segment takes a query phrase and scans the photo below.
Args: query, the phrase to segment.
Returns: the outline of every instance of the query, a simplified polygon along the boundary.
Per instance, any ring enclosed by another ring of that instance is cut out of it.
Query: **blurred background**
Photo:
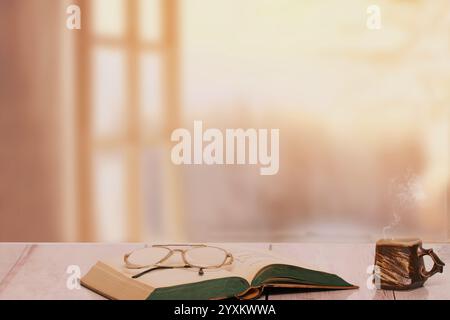
[[[229,241],[367,241],[384,237],[419,236],[436,241],[450,240],[449,198],[450,2],[446,0],[125,0],[0,0],[0,241]],[[191,128],[194,120],[202,120],[206,128],[280,128],[280,172],[274,176],[259,176],[259,166],[173,166],[170,160],[170,133],[177,127]],[[73,3],[81,7],[81,30],[66,29],[66,8]],[[379,5],[382,29],[372,30],[367,27],[369,5]]]

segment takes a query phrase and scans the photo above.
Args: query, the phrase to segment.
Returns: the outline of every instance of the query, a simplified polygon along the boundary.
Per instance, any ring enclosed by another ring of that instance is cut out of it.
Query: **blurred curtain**
[[[61,238],[60,221],[60,209],[61,189],[59,183],[60,162],[58,153],[59,137],[59,90],[58,65],[61,13],[59,1],[51,0],[0,0],[0,191],[0,241],[55,241]]]

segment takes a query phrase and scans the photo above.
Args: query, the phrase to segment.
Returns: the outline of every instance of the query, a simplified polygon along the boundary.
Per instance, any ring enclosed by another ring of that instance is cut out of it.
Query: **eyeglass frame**
[[[173,244],[166,245],[152,245],[152,246],[134,250],[124,255],[125,268],[137,270],[141,269],[150,268],[150,269],[133,276],[132,278],[137,278],[156,269],[198,268],[201,276],[204,274],[203,270],[208,269],[218,269],[225,266],[230,265],[234,262],[234,258],[232,254],[224,249],[219,247],[201,244],[185,244],[181,245]],[[221,264],[209,266],[200,266],[192,264],[186,260],[185,254],[189,251],[198,248],[212,248],[217,249],[224,252],[225,256],[224,260]],[[141,265],[135,264],[129,261],[130,256],[134,253],[139,250],[145,249],[147,248],[160,248],[167,249],[168,251],[167,255],[156,263],[148,265]],[[173,256],[176,252],[180,252],[184,266],[164,266],[163,263]],[[189,249],[174,249],[170,247],[189,247]]]

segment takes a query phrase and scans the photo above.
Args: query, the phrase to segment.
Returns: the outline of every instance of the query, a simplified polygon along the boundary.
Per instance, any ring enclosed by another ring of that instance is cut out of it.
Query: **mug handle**
[[[423,265],[421,268],[420,273],[423,278],[426,279],[430,278],[432,276],[437,273],[441,273],[443,272],[443,268],[446,264],[434,253],[433,249],[424,249],[423,247],[419,247],[419,251],[418,253],[419,257],[422,257],[426,255],[430,256],[434,263],[433,268],[429,271],[427,271]]]

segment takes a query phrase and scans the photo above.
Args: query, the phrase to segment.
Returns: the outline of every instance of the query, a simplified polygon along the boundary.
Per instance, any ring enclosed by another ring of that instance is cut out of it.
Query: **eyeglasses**
[[[231,265],[234,259],[232,254],[221,248],[217,247],[199,244],[201,245],[154,245],[133,251],[124,255],[125,267],[129,269],[148,269],[131,277],[135,279],[155,270],[182,268],[198,268],[200,276],[204,275],[204,269],[217,269],[227,265]],[[177,252],[181,253],[182,263],[171,264],[168,260]]]

